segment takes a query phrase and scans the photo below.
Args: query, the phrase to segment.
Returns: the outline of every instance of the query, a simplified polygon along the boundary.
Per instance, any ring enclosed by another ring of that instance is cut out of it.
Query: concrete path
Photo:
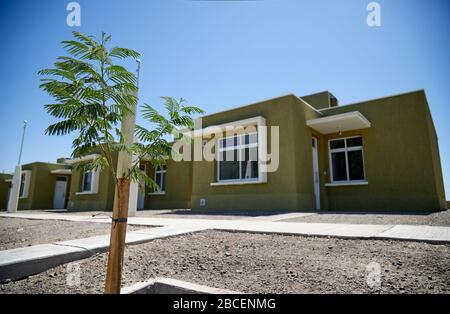
[[[450,243],[450,227],[429,226],[417,225],[388,225],[366,224],[346,224],[324,223],[305,223],[281,222],[275,220],[284,219],[288,215],[308,215],[308,213],[293,213],[270,216],[263,216],[260,220],[253,218],[236,220],[192,219],[161,218],[149,217],[132,217],[127,220],[130,225],[153,226],[165,226],[173,232],[187,228],[192,228],[196,230],[214,229],[218,230],[239,231],[301,235],[328,236],[352,238],[396,239],[400,240],[421,241]],[[100,216],[93,217],[77,215],[50,213],[19,213],[11,214],[3,213],[0,217],[8,217],[32,219],[43,219],[48,220],[52,219],[61,220],[106,223],[111,223],[110,217]],[[149,232],[154,232],[155,228],[151,228]],[[272,220],[268,219],[272,216]]]
[[[411,225],[342,224],[324,223],[303,223],[283,222],[275,221],[302,213],[291,213],[264,217],[260,219],[253,218],[234,220],[156,218],[152,217],[132,217],[127,220],[130,225],[153,226],[162,226],[157,228],[139,230],[127,233],[126,244],[134,244],[146,242],[157,239],[211,229],[228,231],[262,233],[272,233],[311,236],[326,236],[344,238],[389,239],[415,241],[423,241],[435,243],[450,243],[450,227]],[[106,250],[109,245],[109,234],[82,239],[59,242],[9,250],[0,251],[0,280],[7,279],[15,279],[41,272],[58,265],[88,257],[98,252]],[[110,217],[100,216],[95,217],[55,213],[17,213],[13,214],[3,213],[0,217],[53,220],[60,220],[105,223],[111,223]]]
[[[237,294],[242,292],[233,291],[226,289],[217,288],[206,286],[184,281],[163,277],[158,277],[143,282],[139,282],[127,287],[121,288],[121,294]]]

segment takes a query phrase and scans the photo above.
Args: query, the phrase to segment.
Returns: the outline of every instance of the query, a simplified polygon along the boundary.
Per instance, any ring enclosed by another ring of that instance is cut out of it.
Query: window
[[[353,137],[331,140],[329,142],[331,178],[332,182],[356,182],[365,180],[362,137],[359,136]]]
[[[92,171],[87,171],[85,172],[84,172],[82,180],[82,187],[81,191],[84,192],[91,192],[92,190]]]
[[[19,197],[24,197],[25,185],[26,178],[26,174],[24,173],[22,173],[21,176],[20,188],[19,193]]]
[[[247,134],[237,135],[230,137],[219,139],[218,152],[218,182],[235,181],[257,181],[259,177],[258,164],[258,136],[256,132]]]
[[[21,174],[21,177],[19,189],[19,197],[22,198],[27,198],[28,196],[29,189],[30,185],[31,174],[31,170],[23,170]]]
[[[165,193],[166,189],[166,165],[162,165],[164,166],[158,166],[155,171],[154,181],[157,183],[160,188],[160,190],[159,191],[155,191],[155,193]]]

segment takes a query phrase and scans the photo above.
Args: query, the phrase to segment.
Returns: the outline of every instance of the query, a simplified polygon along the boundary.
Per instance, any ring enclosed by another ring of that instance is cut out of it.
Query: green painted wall
[[[76,169],[74,164],[72,171],[72,178],[68,203],[68,211],[112,211],[115,191],[114,180],[109,169],[105,169],[100,172],[98,191],[98,193],[92,194],[76,194],[81,191],[82,177],[82,172]],[[113,161],[114,165],[117,165],[117,152],[113,157]]]
[[[446,207],[438,144],[435,130],[424,92],[419,91],[401,95],[368,101],[346,106],[334,107],[318,112],[293,94],[203,117],[203,127],[260,116],[265,117],[267,126],[280,126],[280,165],[278,171],[268,174],[267,183],[223,186],[210,186],[216,179],[216,162],[199,161],[187,162],[176,162],[169,160],[167,164],[165,195],[150,195],[147,187],[145,199],[145,209],[188,208],[210,210],[293,210],[316,211],[313,181],[312,156],[312,136],[316,137],[318,141],[321,210],[354,211],[435,211]],[[365,173],[369,185],[330,187],[325,185],[330,182],[328,140],[353,135],[362,135]],[[99,194],[87,195],[75,195],[81,189],[81,174],[74,169],[69,199],[69,210],[112,210],[114,195],[114,185],[111,175],[105,170],[100,174]],[[351,111],[359,111],[372,123],[371,128],[337,134],[323,135],[306,126],[307,120]],[[148,163],[147,173],[154,178],[154,171]],[[200,207],[200,199],[205,199],[206,205]],[[268,144],[270,153],[271,136],[269,132]]]
[[[305,96],[301,96],[301,99],[308,103],[311,106],[318,110],[325,109],[331,107],[337,106],[340,104],[339,103],[336,97],[328,91],[323,91],[325,92],[321,92]]]
[[[31,170],[30,183],[28,194],[26,198],[19,198],[18,210],[45,209],[52,209],[53,205],[54,191],[57,175],[51,173],[52,170],[65,168],[69,168],[69,166],[62,164],[58,164],[38,162],[27,164],[22,166],[22,170]],[[70,180],[67,184],[70,185]]]
[[[371,123],[371,128],[357,131],[345,132],[340,136],[336,134],[325,136],[321,138],[325,147],[327,162],[320,167],[326,171],[326,182],[329,182],[328,146],[327,141],[332,138],[359,135],[363,137],[364,160],[367,186],[355,186],[329,187],[325,188],[328,201],[328,209],[333,210],[381,211],[426,210],[433,211],[445,208],[445,200],[442,175],[440,168],[438,148],[434,130],[425,95],[423,91],[419,91],[406,94],[364,102],[352,105],[334,108],[322,111],[326,116],[345,112],[360,111]]]
[[[6,179],[12,179],[13,176],[10,174],[0,173],[0,209],[4,210],[5,209],[7,208],[8,195],[11,184],[10,182],[5,182]]]
[[[144,202],[145,209],[184,209],[191,208],[190,200],[192,188],[192,161],[186,161],[176,162],[168,159],[166,167],[166,191],[164,195],[149,195],[152,191],[148,188],[146,188],[145,204]],[[147,174],[154,180],[154,168],[147,162]]]
[[[211,186],[211,183],[216,181],[216,162],[198,161],[193,163],[192,204],[192,209],[221,210],[297,210],[301,207],[306,210],[314,209],[313,197],[308,194],[309,187],[304,184],[310,174],[312,178],[312,169],[307,167],[306,163],[298,163],[292,150],[305,152],[304,147],[308,147],[309,155],[311,150],[306,142],[304,114],[304,107],[299,105],[299,99],[292,95],[282,97],[208,116],[203,118],[203,126],[215,125],[263,115],[266,120],[266,126],[279,126],[280,140],[280,163],[278,171],[267,174],[267,183],[242,185],[220,186]],[[207,205],[200,207],[200,199],[205,199]],[[270,153],[270,133],[269,131],[268,145]],[[298,180],[300,173],[305,174],[300,180]]]
[[[317,118],[323,116],[296,97],[290,95],[204,117],[203,127],[259,116],[265,117],[268,126],[280,125],[280,166],[277,172],[268,174],[268,182],[262,184],[219,186],[210,186],[216,179],[216,162],[197,161],[192,163],[192,188],[191,207],[195,209],[218,210],[315,210],[315,199],[313,187],[312,154],[311,141],[312,135],[318,139],[321,210],[356,211],[384,211],[423,210],[435,211],[446,207],[442,175],[436,135],[424,92],[420,91],[360,103],[347,106],[335,107],[321,111],[324,116],[359,110],[372,124],[371,128],[338,134],[322,135],[306,126],[306,120]],[[328,140],[360,134],[363,138],[363,148],[365,173],[369,185],[330,187],[325,184],[330,182]],[[176,208],[170,205],[171,196],[160,197],[161,203],[150,208]],[[205,199],[206,205],[200,207],[200,199]]]
[[[310,105],[316,109],[320,109],[329,108],[330,106],[330,93],[327,91],[323,91],[325,92],[321,92],[305,96],[300,97]]]

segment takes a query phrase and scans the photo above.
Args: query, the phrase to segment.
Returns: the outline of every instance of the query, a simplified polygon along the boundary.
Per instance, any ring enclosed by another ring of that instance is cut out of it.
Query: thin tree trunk
[[[130,186],[130,180],[122,178],[120,178],[116,185],[113,212],[113,219],[111,229],[110,243],[107,269],[105,285],[105,293],[110,294],[120,294],[122,271],[123,259],[125,246],[125,242],[127,223]]]

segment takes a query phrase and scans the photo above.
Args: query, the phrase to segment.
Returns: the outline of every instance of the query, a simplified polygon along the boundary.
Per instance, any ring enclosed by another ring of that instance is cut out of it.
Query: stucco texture
[[[191,207],[195,209],[216,210],[291,210],[312,211],[316,210],[313,186],[312,155],[311,141],[312,135],[318,139],[318,148],[320,183],[320,210],[339,211],[434,211],[446,208],[437,138],[424,91],[418,91],[400,95],[377,99],[356,104],[331,108],[318,111],[293,94],[204,117],[203,127],[222,124],[258,116],[264,116],[267,126],[280,126],[280,163],[278,171],[268,174],[266,183],[241,185],[214,186],[210,184],[217,181],[216,162],[196,161],[192,163],[192,188]],[[330,181],[328,142],[331,139],[357,135],[362,136],[365,177],[368,185],[350,186],[326,186]],[[307,120],[343,113],[357,110],[371,122],[371,128],[324,135],[306,126]],[[205,206],[200,206],[200,199],[205,200]],[[270,131],[268,143],[270,153]]]
[[[57,175],[51,173],[52,170],[67,168],[69,166],[62,164],[56,164],[40,162],[34,162],[36,163],[27,164],[22,166],[22,170],[31,170],[29,190],[27,197],[19,198],[18,209],[21,210],[44,209],[52,209],[53,207],[54,192]],[[68,179],[68,185],[70,185],[70,176]]]

